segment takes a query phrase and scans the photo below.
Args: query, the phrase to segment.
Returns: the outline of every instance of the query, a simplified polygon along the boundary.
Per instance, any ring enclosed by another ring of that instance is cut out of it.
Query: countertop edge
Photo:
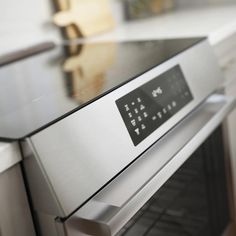
[[[4,172],[8,169],[20,162],[22,160],[20,152],[18,143],[16,142],[12,143],[0,143],[0,174]]]

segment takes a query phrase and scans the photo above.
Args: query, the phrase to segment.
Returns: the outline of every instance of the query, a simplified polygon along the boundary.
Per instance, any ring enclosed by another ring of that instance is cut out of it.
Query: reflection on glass
[[[105,83],[106,79],[106,73],[108,69],[112,66],[115,61],[116,55],[116,43],[107,43],[105,44],[86,44],[81,47],[78,51],[77,55],[72,55],[67,58],[64,63],[63,68],[64,72],[68,75],[67,77],[70,81],[70,86],[67,87],[69,95],[80,103],[84,103],[94,98],[101,94],[104,88]]]
[[[200,41],[202,39],[188,39],[182,40],[177,40],[148,41],[126,42],[108,42],[92,44],[71,44],[66,46],[67,49],[65,53],[65,45],[48,51],[2,67],[0,71],[0,79],[1,83],[0,90],[0,114],[1,118],[0,127],[0,137],[14,139],[25,136],[39,129],[78,109],[87,102],[91,101],[142,74],[148,70],[162,63],[175,55]]]

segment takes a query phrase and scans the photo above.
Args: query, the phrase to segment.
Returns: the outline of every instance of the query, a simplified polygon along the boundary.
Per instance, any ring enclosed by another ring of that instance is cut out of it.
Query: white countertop
[[[91,41],[124,40],[136,40],[172,38],[204,36],[208,36],[211,44],[215,45],[236,32],[236,4],[233,5],[204,7],[192,9],[187,8],[185,9],[175,11],[155,17],[131,22],[124,22],[118,25],[114,31],[93,38]]]
[[[5,171],[9,168],[21,161],[21,156],[19,148],[19,146],[16,142],[12,143],[8,143],[0,142],[0,174]]]

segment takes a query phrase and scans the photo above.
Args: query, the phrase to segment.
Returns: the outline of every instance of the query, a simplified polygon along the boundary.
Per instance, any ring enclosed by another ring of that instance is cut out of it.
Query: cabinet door
[[[27,199],[21,171],[19,164],[12,167],[4,172],[0,174],[0,236],[35,236],[35,234],[31,216]]]

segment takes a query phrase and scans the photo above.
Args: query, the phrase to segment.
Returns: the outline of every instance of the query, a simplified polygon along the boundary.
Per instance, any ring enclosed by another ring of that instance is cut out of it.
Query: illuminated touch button
[[[139,97],[138,96],[137,100],[140,104],[141,102],[141,98]]]
[[[147,128],[146,127],[143,123],[141,126],[142,131],[143,130]]]
[[[137,108],[135,109],[134,110],[136,114],[138,113],[138,109]]]
[[[142,121],[142,120],[141,116],[138,116],[138,121]]]
[[[177,103],[174,101],[172,101],[172,106],[175,107],[176,107]]]
[[[124,106],[126,111],[129,111],[130,110],[128,104],[127,104]]]
[[[163,113],[166,114],[167,112],[166,108],[163,108]]]
[[[159,112],[157,114],[160,119],[162,118],[162,114],[163,113]]]
[[[155,116],[153,116],[152,119],[154,121],[158,118]]]
[[[171,105],[168,105],[168,110],[171,111],[172,109]]]
[[[144,105],[140,105],[140,109],[141,111],[145,109],[145,106]]]
[[[135,102],[130,103],[134,106],[135,104]]]
[[[143,115],[146,119],[148,116],[147,112],[144,112]]]
[[[132,121],[131,119],[131,122],[132,126],[136,126],[136,122],[134,118]]]
[[[139,128],[136,128],[135,131],[137,135],[140,135],[140,131]]]
[[[152,96],[155,98],[162,94],[163,94],[163,90],[160,86],[158,87],[152,91]]]
[[[132,113],[130,112],[129,111],[128,115],[131,119],[132,117]]]

